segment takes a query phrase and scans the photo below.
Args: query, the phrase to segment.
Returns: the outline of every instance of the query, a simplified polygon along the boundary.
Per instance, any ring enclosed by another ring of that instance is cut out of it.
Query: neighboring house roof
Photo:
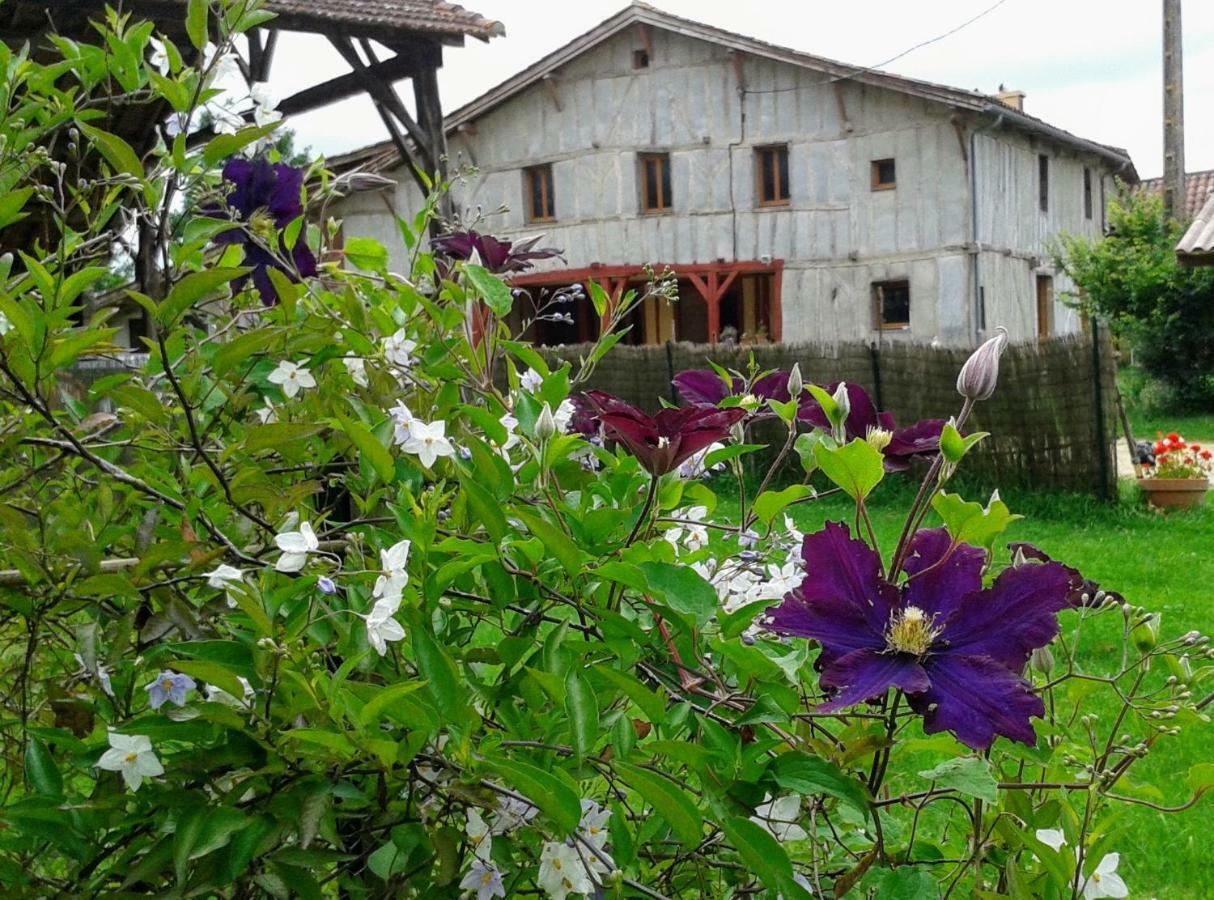
[[[263,8],[278,15],[275,25],[284,29],[317,32],[339,29],[349,34],[390,41],[420,34],[434,36],[447,43],[461,43],[466,35],[486,40],[505,33],[502,24],[443,0],[266,0]],[[49,18],[66,33],[104,12],[105,4],[102,0],[8,0],[0,11],[0,33],[11,30],[16,37],[22,37],[28,29],[45,28]],[[189,0],[145,0],[140,10],[155,17],[158,9],[179,18]]]
[[[1214,265],[1214,192],[1212,192],[1194,218],[1190,226],[1176,247],[1176,251],[1179,262],[1183,265]],[[1214,175],[1214,173],[1201,173],[1208,175]]]
[[[447,132],[469,123],[548,76],[577,57],[632,26],[647,25],[720,45],[740,52],[822,72],[838,80],[849,80],[893,90],[975,113],[999,116],[1010,126],[1041,135],[1104,158],[1124,169],[1123,178],[1133,184],[1139,179],[1126,150],[1086,140],[1012,108],[992,96],[848,64],[769,43],[670,14],[638,1],[627,7],[584,34],[445,117]],[[360,165],[374,170],[395,167],[398,157],[391,145],[385,142],[329,159],[334,168],[346,169]]]
[[[1196,217],[1208,198],[1214,194],[1214,169],[1186,173],[1186,200],[1182,221],[1186,223],[1191,221]],[[1141,181],[1137,188],[1139,192],[1150,194],[1162,194],[1163,178],[1152,178]]]

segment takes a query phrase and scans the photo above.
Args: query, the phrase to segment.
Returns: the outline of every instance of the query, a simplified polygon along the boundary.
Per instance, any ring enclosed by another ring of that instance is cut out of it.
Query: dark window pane
[[[661,208],[667,209],[672,207],[671,165],[669,156],[664,156],[659,158],[659,162],[662,172],[662,201]]]
[[[1041,211],[1046,212],[1049,208],[1049,157],[1043,154],[1039,156],[1039,207]]]
[[[779,169],[779,199],[784,200],[788,200],[790,195],[789,186],[789,156],[787,147],[780,147],[776,152]]]
[[[645,207],[651,210],[659,208],[658,183],[657,171],[658,165],[657,160],[651,157],[645,160],[644,168],[645,178]]]
[[[774,163],[774,150],[761,150],[760,155],[762,182],[762,201],[770,202],[776,199],[775,168]]]
[[[132,349],[140,351],[147,349],[140,338],[148,336],[147,322],[144,315],[141,313],[134,316],[128,320],[128,332],[129,344]]]
[[[1090,168],[1085,167],[1083,171],[1084,213],[1086,219],[1092,219],[1093,213],[1092,174]]]
[[[879,326],[885,328],[909,325],[910,299],[909,283],[904,280],[894,282],[882,282],[874,285],[875,298],[878,304]]]
[[[645,49],[634,50],[633,57],[633,68],[638,69],[647,68],[649,65],[649,54]]]
[[[534,219],[542,218],[544,214],[542,192],[543,187],[539,171],[533,169],[529,174],[529,178],[531,189],[531,217]]]

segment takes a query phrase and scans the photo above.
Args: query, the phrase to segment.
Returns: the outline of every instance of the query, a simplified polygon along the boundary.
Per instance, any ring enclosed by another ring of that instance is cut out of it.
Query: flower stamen
[[[887,646],[891,651],[921,657],[927,654],[940,633],[941,629],[934,626],[934,617],[929,619],[921,608],[908,606],[891,614],[890,622],[885,635]]]

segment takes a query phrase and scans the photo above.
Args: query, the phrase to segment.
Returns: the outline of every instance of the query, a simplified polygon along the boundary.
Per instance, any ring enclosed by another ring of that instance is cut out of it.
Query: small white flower
[[[1119,853],[1111,853],[1104,856],[1096,868],[1083,884],[1083,900],[1098,900],[1098,898],[1124,898],[1128,896],[1128,888],[1124,881],[1117,873],[1119,862]]]
[[[369,382],[364,359],[352,355],[348,355],[343,358],[343,362],[346,369],[351,378],[358,387],[369,387]]]
[[[763,803],[756,807],[755,814],[750,819],[769,833],[780,842],[803,840],[808,837],[808,833],[798,824],[801,808],[801,801],[798,795],[792,794],[776,799],[767,794]]]
[[[268,82],[257,82],[252,85],[249,91],[249,95],[254,104],[254,121],[260,128],[281,120],[282,115],[276,111],[277,101]]]
[[[104,692],[113,699],[114,693],[108,668],[97,662],[95,673],[90,670],[83,657],[80,653],[75,653],[74,656],[76,661],[84,672],[80,673],[86,677],[95,675]]]
[[[543,381],[543,377],[533,368],[529,368],[520,378],[520,389],[533,394],[537,392],[542,387]]]
[[[445,435],[445,421],[439,420],[428,424],[414,418],[409,427],[409,436],[402,446],[404,452],[417,455],[424,467],[431,468],[439,457],[449,457],[455,455],[455,447]]]
[[[491,831],[481,814],[476,808],[469,807],[466,814],[467,818],[465,830],[474,854],[477,858],[488,861],[491,855],[492,843]]]
[[[1038,829],[1035,834],[1037,840],[1057,851],[1067,843],[1063,831],[1056,829]]]
[[[678,550],[682,548],[689,552],[695,552],[708,545],[709,538],[708,529],[702,523],[707,515],[707,508],[703,506],[694,506],[674,513],[674,518],[689,520],[667,530],[663,536]]]
[[[493,863],[484,858],[477,857],[472,862],[468,871],[461,881],[459,886],[462,890],[475,891],[475,900],[490,900],[495,897],[505,897],[506,895],[500,872]]]
[[[497,813],[492,828],[493,834],[505,834],[529,823],[538,813],[538,808],[528,802],[511,797],[499,797],[497,803]]]
[[[149,45],[151,49],[149,60],[150,64],[159,70],[161,75],[168,75],[170,70],[170,63],[165,42],[152,35],[149,40]]]
[[[388,549],[381,551],[381,560],[382,570],[374,586],[373,595],[376,599],[386,599],[399,604],[402,592],[408,581],[407,565],[411,544],[407,539],[398,542]]]
[[[314,552],[319,548],[319,542],[309,522],[304,521],[297,531],[282,532],[275,537],[275,543],[282,552],[275,566],[277,571],[287,573],[299,572],[305,564],[309,553]]]
[[[388,643],[402,640],[405,635],[403,628],[393,617],[399,604],[399,600],[395,602],[381,600],[374,605],[371,612],[365,617],[367,641],[376,650],[381,657],[385,655]]]
[[[413,354],[417,347],[417,342],[408,338],[405,330],[401,329],[383,340],[382,344],[386,360],[393,366],[406,371],[414,365],[415,359]]]
[[[277,409],[268,399],[265,405],[254,412],[262,424],[276,423],[278,420],[277,413]]]
[[[726,467],[724,463],[717,462],[710,470],[705,468],[704,464],[707,456],[717,450],[721,449],[725,446],[718,442],[714,442],[691,456],[680,465],[677,471],[680,478],[688,480],[701,478],[710,471],[719,471]]]
[[[543,846],[537,882],[553,900],[564,900],[569,894],[589,894],[594,891],[594,884],[582,861],[577,849],[564,843],[548,842]]]
[[[767,566],[768,580],[760,584],[756,596],[752,599],[781,599],[787,594],[797,588],[803,580],[800,560],[794,556],[791,556],[783,566],[772,564]]]
[[[510,413],[507,413],[499,420],[501,425],[505,428],[507,433],[504,442],[498,444],[494,441],[490,440],[490,444],[504,457],[508,457],[508,451],[517,446],[520,442],[520,438],[517,432],[519,425],[518,419]]]
[[[573,418],[576,412],[576,408],[572,400],[566,398],[559,405],[553,413],[553,417],[557,428],[557,432],[563,434],[568,432],[571,426]]]
[[[204,48],[204,58],[211,74],[210,83],[219,82],[242,77],[240,64],[235,54],[228,52],[220,54],[219,49],[214,43],[208,43]]]
[[[226,590],[230,585],[242,583],[243,573],[235,567],[225,564],[221,564],[215,569],[205,574],[208,586],[221,590]]]
[[[394,440],[398,446],[402,446],[410,439],[410,429],[415,417],[404,403],[400,402],[388,411],[394,423]]]
[[[249,681],[244,676],[235,676],[242,687],[242,698],[238,699],[225,690],[210,684],[204,686],[205,699],[209,702],[221,703],[236,708],[246,709],[250,707],[255,693]]]
[[[316,386],[316,382],[310,371],[295,363],[284,360],[269,374],[268,379],[271,383],[278,384],[287,398],[293,398],[303,389],[311,388]]]
[[[0,312],[0,337],[6,335],[12,328],[11,324],[3,312]]]
[[[100,758],[96,765],[101,769],[120,772],[127,786],[133,791],[137,791],[145,778],[158,776],[164,774],[164,768],[154,753],[150,739],[143,735],[125,735],[111,731],[108,736],[110,747]]]

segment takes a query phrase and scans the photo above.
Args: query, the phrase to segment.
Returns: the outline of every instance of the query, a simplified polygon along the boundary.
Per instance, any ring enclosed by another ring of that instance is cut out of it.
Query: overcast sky
[[[1001,84],[1027,92],[1026,111],[1084,137],[1128,149],[1142,177],[1157,176],[1162,170],[1161,0],[1005,0],[995,10],[957,32],[886,65],[889,72],[992,93]],[[874,65],[951,30],[996,2],[992,0],[658,0],[653,4],[669,12],[777,44],[859,65]],[[439,79],[444,107],[449,112],[611,16],[625,5],[623,0],[467,0],[464,5],[504,24],[507,34],[486,44],[470,38],[464,48],[447,48]],[[1188,0],[1184,5],[1186,124],[1186,161],[1188,171],[1214,168],[1214,0]],[[331,154],[386,139],[386,133],[370,102],[359,97],[294,119],[300,146]],[[280,43],[272,78],[279,97],[349,70],[322,39],[293,34]]]

